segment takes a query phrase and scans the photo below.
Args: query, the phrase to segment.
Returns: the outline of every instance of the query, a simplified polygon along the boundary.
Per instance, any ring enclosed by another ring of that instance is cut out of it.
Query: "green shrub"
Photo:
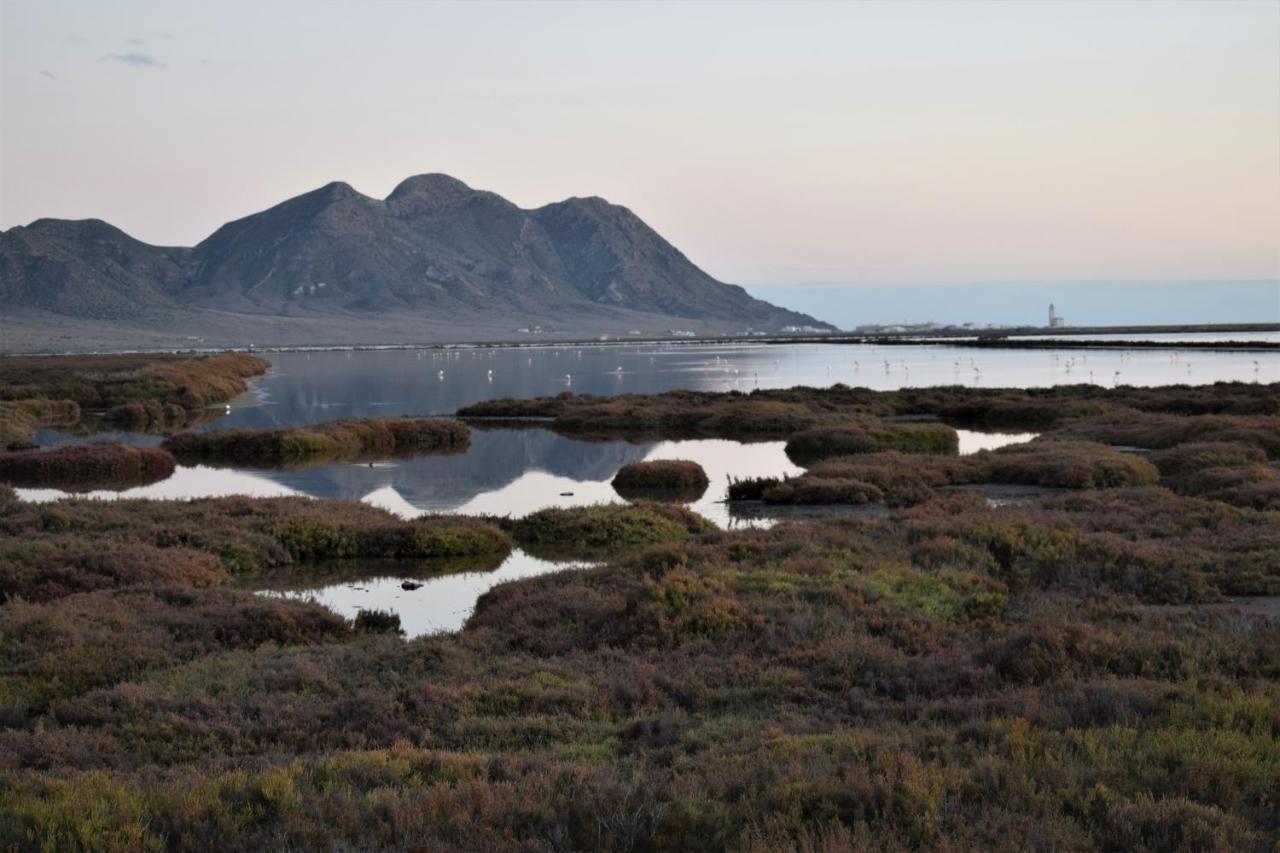
[[[522,548],[541,555],[597,557],[627,549],[656,543],[681,540],[691,535],[715,530],[714,526],[697,514],[676,505],[640,502],[629,504],[603,504],[583,507],[543,509],[512,523],[512,532],[516,542]]]
[[[807,465],[835,457],[892,450],[912,453],[954,455],[958,452],[958,436],[953,428],[941,423],[870,422],[806,430],[791,436],[786,443],[786,453],[796,464]]]

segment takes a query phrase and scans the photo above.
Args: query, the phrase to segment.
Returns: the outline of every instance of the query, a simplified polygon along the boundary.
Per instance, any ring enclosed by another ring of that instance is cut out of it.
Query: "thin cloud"
[[[135,37],[126,40],[126,43],[136,46],[145,46],[146,43],[144,39]]]
[[[165,68],[165,64],[158,61],[153,57],[147,54],[139,52],[129,52],[125,53],[106,53],[99,60],[106,62],[113,62],[137,68]]]

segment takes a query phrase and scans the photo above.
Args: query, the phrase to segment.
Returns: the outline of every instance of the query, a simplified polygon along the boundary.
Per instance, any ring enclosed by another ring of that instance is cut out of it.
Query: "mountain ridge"
[[[225,224],[191,248],[148,245],[104,221],[42,219],[0,233],[0,304],[94,322],[145,321],[177,312],[197,328],[200,312],[213,311],[267,318],[340,316],[357,321],[388,315],[442,322],[501,316],[580,326],[585,334],[616,321],[696,321],[705,325],[775,331],[788,326],[831,327],[812,318],[753,298],[741,287],[716,281],[629,209],[596,196],[569,198],[529,210],[442,173],[427,173],[404,178],[383,200],[366,195],[338,180]]]

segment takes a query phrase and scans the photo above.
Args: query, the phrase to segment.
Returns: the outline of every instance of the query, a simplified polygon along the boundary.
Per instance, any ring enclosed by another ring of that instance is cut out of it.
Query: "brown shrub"
[[[466,425],[456,420],[433,418],[354,418],[295,428],[252,428],[221,430],[199,433],[188,432],[168,437],[162,446],[179,458],[237,464],[284,465],[341,459],[353,460],[436,452],[461,452],[470,444],[470,434]]]
[[[680,460],[655,460],[626,464],[618,471],[612,482],[614,488],[622,497],[686,502],[695,501],[704,494],[709,484],[709,480],[703,467],[695,462]]]
[[[46,450],[23,450],[0,455],[0,480],[21,487],[45,487],[73,491],[89,491],[99,489],[122,490],[163,480],[173,473],[176,463],[172,455],[161,449],[111,443],[106,444],[69,445]]]
[[[1054,432],[1056,436],[1081,439],[1107,444],[1152,449],[1164,449],[1187,443],[1230,443],[1256,447],[1273,459],[1280,458],[1280,415],[1206,415],[1184,416],[1171,414],[1127,412],[1120,414],[1075,420]]]
[[[0,601],[16,598],[32,601],[46,601],[79,592],[148,585],[207,587],[227,582],[229,577],[215,556],[186,548],[159,548],[146,544],[115,541],[99,542],[67,536],[53,536],[34,541],[9,540],[0,545]]]
[[[1007,446],[994,451],[982,451],[972,457],[971,463],[975,468],[974,480],[1051,487],[1085,489],[1151,485],[1158,481],[1160,475],[1153,465],[1139,455],[1120,452],[1104,445],[1085,442],[1039,440],[1023,444]]]

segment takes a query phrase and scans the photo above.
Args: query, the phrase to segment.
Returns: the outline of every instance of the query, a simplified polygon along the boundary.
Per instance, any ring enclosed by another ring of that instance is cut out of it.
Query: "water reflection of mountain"
[[[585,349],[506,349],[466,351],[452,357],[439,352],[409,351],[270,353],[273,370],[255,383],[262,405],[239,408],[217,422],[214,428],[249,426],[289,426],[344,417],[383,415],[447,415],[472,402],[502,397],[537,397],[570,389],[579,393],[654,392],[700,384],[675,363],[674,355],[654,355],[638,350]],[[571,385],[565,382],[566,373],[572,377]]]
[[[390,486],[413,506],[422,509],[445,509],[464,504],[481,494],[505,487],[530,470],[541,470],[575,480],[607,480],[624,464],[642,459],[652,446],[620,442],[600,443],[578,442],[545,430],[525,429],[517,430],[473,431],[471,447],[466,454],[421,457],[376,464],[334,464],[293,471],[260,471],[254,473],[315,497],[356,499]]]

